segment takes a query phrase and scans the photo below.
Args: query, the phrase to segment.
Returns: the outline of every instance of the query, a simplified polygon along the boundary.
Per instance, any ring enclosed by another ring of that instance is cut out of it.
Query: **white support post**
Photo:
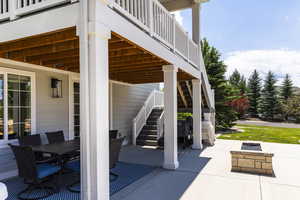
[[[172,14],[172,22],[173,24],[172,25],[173,39],[172,47],[174,52],[176,51],[176,21],[175,16],[176,15]]]
[[[149,7],[148,14],[148,21],[149,25],[150,35],[153,36],[154,29],[153,24],[154,26],[153,11],[153,0],[148,0],[148,9]]]
[[[109,76],[108,53],[108,41],[111,36],[111,30],[105,25],[97,21],[104,6],[108,6],[104,2],[95,0],[80,1],[80,44],[80,102],[81,124],[80,129],[81,137],[81,199],[86,200],[93,200],[98,199],[105,200],[109,200],[109,117]]]
[[[193,81],[192,79],[193,89],[193,144],[192,148],[195,149],[201,149],[203,148],[202,141],[202,120],[201,101],[201,80],[199,79],[194,79]]]
[[[113,82],[109,82],[109,124],[110,130],[113,130],[114,129],[113,118]]]
[[[178,157],[177,152],[178,154],[177,139],[177,84],[177,74],[178,68],[172,65],[163,66],[164,76],[164,99],[165,117],[164,121],[165,125],[164,150],[164,162],[163,167],[166,169],[176,170],[179,166]]]
[[[133,131],[132,129],[133,133],[132,139],[132,143],[135,147],[136,143],[136,139],[137,131],[136,123],[136,119],[134,119],[133,122]]]
[[[17,1],[15,0],[10,0],[8,1],[9,11],[10,19],[11,21],[17,19],[16,11],[17,7]]]
[[[104,26],[92,22],[90,23],[89,40],[89,73],[90,83],[89,87],[90,95],[90,144],[93,151],[90,152],[91,160],[91,174],[92,178],[91,191],[93,199],[109,199],[109,127],[109,80],[108,49],[108,40],[111,36],[111,31]]]
[[[201,25],[200,21],[201,15],[201,4],[200,2],[198,3],[194,3],[192,7],[192,15],[193,31],[193,35],[192,33],[193,41],[197,44],[199,44],[201,40]]]

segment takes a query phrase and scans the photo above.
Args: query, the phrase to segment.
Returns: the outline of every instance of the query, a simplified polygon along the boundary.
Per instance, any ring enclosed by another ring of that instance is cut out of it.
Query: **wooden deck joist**
[[[79,39],[76,35],[76,31],[75,27],[73,27],[33,36],[17,40],[0,43],[0,57],[4,58],[43,66],[53,68],[70,71],[78,73],[80,69],[79,64]],[[144,83],[163,82],[163,75],[162,66],[169,64],[169,63],[159,57],[159,56],[152,54],[141,47],[137,45],[115,33],[112,33],[112,37],[109,41],[109,71],[110,79],[135,84]],[[191,80],[193,77],[186,73],[180,70],[178,74],[178,80]]]

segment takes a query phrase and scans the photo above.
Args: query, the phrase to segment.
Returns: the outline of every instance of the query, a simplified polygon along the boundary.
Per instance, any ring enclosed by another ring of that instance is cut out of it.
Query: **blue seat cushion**
[[[37,174],[39,179],[41,179],[54,174],[60,171],[61,169],[61,167],[60,166],[44,163],[45,164],[41,164],[37,165]]]
[[[65,164],[65,168],[72,170],[72,171],[80,173],[80,161],[78,160],[74,161],[71,161]]]

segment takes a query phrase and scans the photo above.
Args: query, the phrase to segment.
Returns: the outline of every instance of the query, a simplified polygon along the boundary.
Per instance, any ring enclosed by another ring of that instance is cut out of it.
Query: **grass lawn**
[[[263,126],[245,125],[240,124],[236,125],[237,128],[242,130],[245,132],[239,132],[223,134],[222,135],[218,137],[218,139],[237,140],[248,140],[257,141],[270,142],[279,143],[296,144],[300,144],[300,128],[291,128],[271,127]]]

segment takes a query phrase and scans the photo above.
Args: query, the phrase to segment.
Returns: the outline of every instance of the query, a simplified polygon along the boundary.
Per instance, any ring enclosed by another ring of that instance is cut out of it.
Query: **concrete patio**
[[[116,200],[141,200],[174,200],[178,199],[185,200],[218,200],[222,199],[229,200],[294,200],[299,199],[300,193],[300,145],[295,145],[268,143],[263,143],[263,147],[265,151],[274,153],[274,164],[275,178],[256,175],[237,173],[230,172],[231,167],[230,150],[241,145],[241,141],[217,140],[215,146],[205,148],[202,152],[194,150],[187,150],[179,152],[180,168],[175,171],[168,171],[158,167],[155,171],[139,180],[112,196],[111,199]],[[152,165],[153,166],[161,166],[163,159],[163,152],[159,150],[145,149],[137,147],[125,147],[121,155],[121,161]]]

